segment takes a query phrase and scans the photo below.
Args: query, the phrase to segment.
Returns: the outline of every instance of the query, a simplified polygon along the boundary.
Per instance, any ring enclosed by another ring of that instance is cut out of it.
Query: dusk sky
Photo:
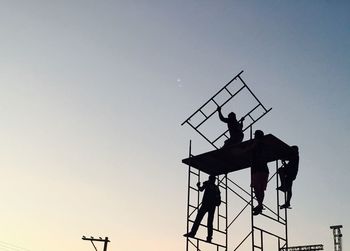
[[[290,145],[298,145],[300,150],[300,171],[294,185],[292,208],[289,212],[289,245],[323,244],[326,251],[333,250],[333,235],[328,226],[342,224],[344,251],[349,247],[350,207],[349,191],[350,115],[350,1],[337,0],[258,1],[248,0],[214,1],[200,0],[157,1],[81,0],[39,1],[2,0],[0,11],[0,112],[1,116],[0,131],[1,202],[0,207],[0,250],[35,251],[94,251],[91,243],[81,240],[81,236],[110,237],[109,250],[142,251],[166,250],[171,251],[185,250],[187,186],[187,167],[180,161],[188,156],[188,143],[192,138],[194,154],[213,149],[189,127],[180,125],[184,120],[236,74],[244,69],[243,77],[249,86],[267,107],[273,109],[255,127],[271,133]],[[236,107],[225,107],[222,112],[226,114]]]

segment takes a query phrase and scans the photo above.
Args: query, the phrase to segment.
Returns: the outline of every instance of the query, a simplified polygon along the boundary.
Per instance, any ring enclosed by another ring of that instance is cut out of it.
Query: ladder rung
[[[248,115],[253,122],[257,121],[255,120],[254,119],[249,113]]]
[[[220,247],[226,249],[226,246],[223,245],[218,243],[211,242],[211,244],[216,245],[214,246]],[[207,242],[206,240],[196,237],[190,237],[198,241]],[[191,242],[193,241],[189,241],[193,244],[191,245],[195,245]],[[195,250],[200,250],[198,248]]]
[[[219,229],[215,228],[213,228],[213,230],[223,234],[225,234],[227,233]]]
[[[261,247],[254,245],[254,248],[263,249]]]
[[[224,87],[225,90],[229,93],[231,97],[233,96],[231,92],[226,88],[228,87]]]
[[[197,191],[198,191],[198,189],[191,186],[190,187],[189,185],[190,189]]]
[[[191,126],[191,127],[195,127],[190,123],[190,120],[189,120],[185,122]]]
[[[213,99],[215,98],[210,99],[218,106],[220,105]]]
[[[219,233],[225,234],[227,233],[219,229],[214,227],[213,230],[214,231],[221,232]],[[207,225],[200,223],[200,227],[201,226],[207,227]],[[189,222],[194,223],[194,220],[190,219],[188,219]]]
[[[227,131],[225,132],[220,135],[215,139],[211,142],[209,143],[213,144],[218,141],[218,140],[224,136],[228,139],[229,137],[226,135]]]
[[[229,131],[228,130],[222,135],[225,136],[228,140],[230,137],[225,134]]]
[[[206,118],[208,118],[208,116],[201,110],[199,110],[202,115]]]
[[[199,176],[199,174],[192,171],[189,172],[194,175]]]
[[[196,131],[203,123],[204,125],[204,121],[205,122],[210,118],[207,116],[201,111],[201,112],[203,115],[204,117],[205,115],[205,119],[201,120],[203,121],[201,122],[195,127],[194,127]]]
[[[218,216],[222,218],[228,218],[226,216],[219,214]]]

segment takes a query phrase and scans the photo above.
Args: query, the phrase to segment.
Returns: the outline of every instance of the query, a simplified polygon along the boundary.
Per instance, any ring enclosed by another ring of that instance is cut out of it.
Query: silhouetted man
[[[286,192],[286,200],[285,204],[280,206],[281,209],[288,208],[290,208],[290,202],[292,195],[292,188],[293,182],[297,176],[299,164],[299,156],[298,147],[294,145],[294,146],[291,147],[291,153],[287,160],[289,160],[287,164],[284,159],[283,162],[284,166],[280,168],[279,168],[278,172],[280,177],[281,182],[281,186],[277,189]]]
[[[230,136],[230,138],[225,141],[224,146],[235,144],[242,142],[244,136],[243,131],[242,132],[244,118],[240,118],[242,119],[239,121],[237,121],[236,116],[236,114],[232,112],[228,114],[228,117],[226,118],[222,115],[221,108],[219,105],[217,109],[219,116],[220,120],[225,123],[227,123],[228,128]]]
[[[267,164],[267,162],[264,158],[263,154],[263,150],[264,146],[262,140],[265,134],[260,130],[255,130],[255,136],[254,140],[255,140],[252,151],[251,164],[251,185],[253,188],[258,204],[253,210],[253,215],[257,215],[261,213],[263,209],[263,203],[265,192],[267,185],[268,181],[269,171]]]
[[[214,175],[210,175],[208,180],[203,183],[203,186],[200,186],[200,182],[197,183],[197,188],[201,191],[205,190],[203,196],[202,203],[199,209],[191,230],[189,233],[184,234],[185,237],[194,237],[205,214],[208,213],[207,220],[207,228],[208,232],[207,241],[211,243],[213,232],[213,222],[216,206],[219,206],[221,202],[220,191],[218,187],[215,183],[215,179],[216,179]]]

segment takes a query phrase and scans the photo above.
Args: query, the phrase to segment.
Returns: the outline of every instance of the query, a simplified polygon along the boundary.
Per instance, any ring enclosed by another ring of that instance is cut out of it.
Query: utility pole
[[[336,225],[334,226],[330,226],[330,230],[331,229],[333,230],[334,242],[334,250],[337,251],[342,251],[342,234],[340,229],[342,228],[342,225]]]
[[[107,238],[109,237],[105,237],[105,239],[100,238],[102,237],[96,238],[92,237],[88,238],[84,236],[83,235],[82,240],[86,240],[91,242],[95,250],[96,251],[98,251],[94,243],[95,242],[104,242],[104,244],[103,251],[107,251],[107,246],[108,242],[109,242],[111,241]]]

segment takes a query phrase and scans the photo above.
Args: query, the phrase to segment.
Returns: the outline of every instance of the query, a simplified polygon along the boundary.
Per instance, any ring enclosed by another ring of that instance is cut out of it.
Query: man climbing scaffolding
[[[298,147],[295,145],[291,147],[291,152],[289,157],[285,160],[283,160],[283,167],[279,168],[278,173],[280,177],[281,182],[281,186],[276,189],[280,190],[286,193],[286,200],[285,204],[280,206],[281,209],[288,208],[290,208],[290,203],[292,195],[292,188],[293,182],[297,176],[299,163],[299,154]],[[288,159],[288,163],[284,162]]]
[[[217,108],[220,120],[225,123],[227,123],[228,128],[230,136],[230,138],[225,141],[224,146],[226,146],[240,143],[243,139],[244,135],[242,130],[243,126],[244,117],[241,118],[240,121],[237,121],[236,116],[236,114],[232,112],[228,114],[228,117],[226,118],[222,115],[221,108],[219,105]]]
[[[199,191],[205,190],[204,193],[201,205],[198,211],[197,215],[190,232],[183,235],[186,237],[194,237],[205,214],[208,213],[207,220],[207,230],[208,232],[207,241],[211,243],[213,232],[213,223],[214,215],[216,207],[220,205],[221,201],[220,192],[219,187],[215,183],[216,178],[214,175],[210,175],[208,180],[203,183],[203,186],[201,186],[199,181],[197,184]]]

